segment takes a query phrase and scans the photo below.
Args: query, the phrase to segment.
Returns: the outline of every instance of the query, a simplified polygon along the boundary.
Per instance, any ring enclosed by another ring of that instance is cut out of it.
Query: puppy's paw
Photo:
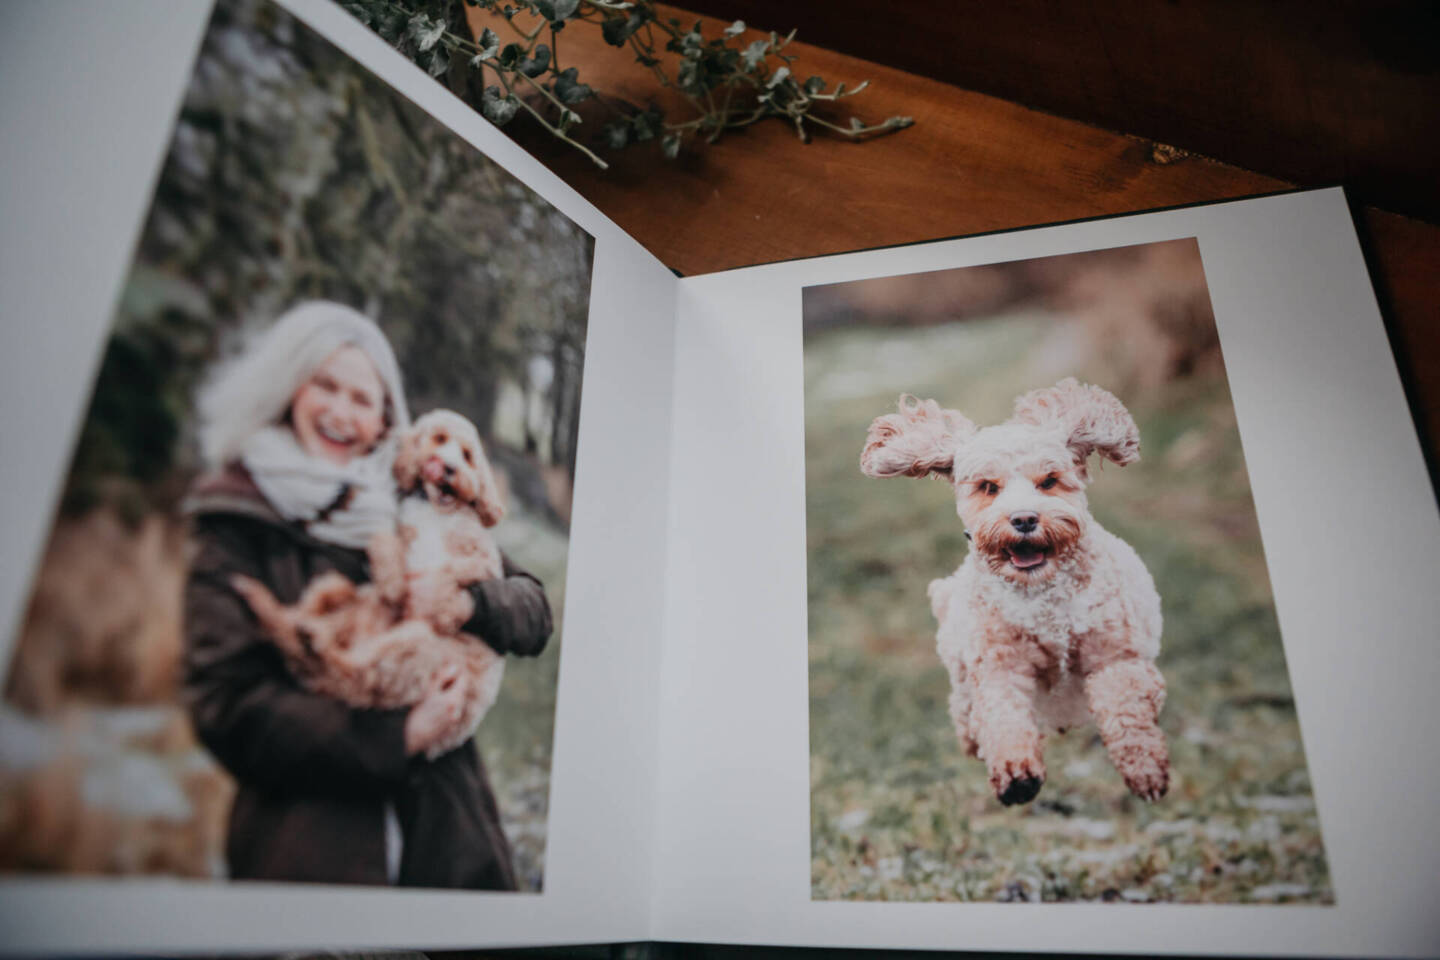
[[[1124,768],[1120,771],[1128,789],[1136,796],[1149,802],[1159,801],[1167,792],[1169,785],[1169,765],[1167,756],[1156,757],[1148,755],[1129,759]]]
[[[997,798],[1006,806],[1028,803],[1038,795],[1045,778],[1044,764],[1037,758],[1022,758],[998,762],[990,768],[990,782]]]
[[[406,605],[406,618],[425,620],[439,634],[445,636],[455,636],[474,613],[474,601],[469,592],[445,578],[422,577],[411,582]]]
[[[404,577],[391,575],[387,572],[383,575],[377,570],[373,581],[377,588],[381,601],[394,610],[403,609],[406,599],[406,582]]]
[[[331,613],[353,601],[357,591],[356,584],[338,572],[332,570],[318,576],[308,585],[299,604],[306,612],[322,616]]]

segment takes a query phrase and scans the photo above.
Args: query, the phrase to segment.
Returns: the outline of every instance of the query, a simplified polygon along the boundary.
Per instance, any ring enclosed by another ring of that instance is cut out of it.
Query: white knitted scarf
[[[305,452],[289,427],[273,426],[261,429],[251,436],[242,449],[241,460],[265,499],[285,519],[299,523],[309,534],[324,542],[352,548],[365,548],[375,533],[396,527],[397,505],[392,468],[395,450],[392,442],[384,441],[368,454],[340,466]]]

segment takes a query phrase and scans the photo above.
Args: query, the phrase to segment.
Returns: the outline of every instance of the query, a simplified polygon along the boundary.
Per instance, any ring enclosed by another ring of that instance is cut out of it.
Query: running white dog
[[[952,680],[950,710],[962,747],[985,761],[996,797],[1007,806],[1033,800],[1044,781],[1043,734],[1095,720],[1112,762],[1133,794],[1149,801],[1159,800],[1169,786],[1168,748],[1157,721],[1165,696],[1165,682],[1155,665],[1161,633],[1160,602],[1151,577],[1132,547],[1104,529],[1089,515],[1084,489],[1089,481],[1087,459],[1096,452],[1122,466],[1138,460],[1139,428],[1121,403],[1107,391],[1069,379],[1018,397],[1011,419],[981,430],[959,413],[907,395],[900,398],[899,412],[877,418],[870,426],[860,468],[871,477],[938,475],[950,480],[972,549],[954,574],[929,584],[931,605],[939,624],[936,646]]]

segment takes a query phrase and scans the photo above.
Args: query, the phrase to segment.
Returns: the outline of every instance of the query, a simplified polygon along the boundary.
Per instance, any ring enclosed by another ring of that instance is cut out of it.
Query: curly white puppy
[[[1011,420],[981,430],[960,413],[907,395],[900,398],[899,412],[879,417],[871,425],[861,459],[861,471],[873,477],[938,475],[950,480],[972,549],[954,574],[929,584],[930,603],[939,623],[936,646],[952,682],[950,710],[962,747],[985,761],[996,797],[1007,806],[1035,798],[1046,776],[1042,753],[1043,734],[1094,720],[1114,765],[1133,794],[1152,802],[1165,794],[1169,783],[1168,748],[1157,721],[1165,696],[1165,683],[1155,664],[1161,635],[1161,605],[1151,577],[1132,547],[1098,525],[1086,507],[1087,459],[1096,452],[1122,466],[1138,460],[1139,428],[1121,403],[1106,390],[1069,379],[1018,397]]]
[[[505,515],[501,496],[475,427],[468,419],[453,411],[438,409],[421,416],[403,438],[393,467],[400,497],[397,546],[371,543],[373,576],[383,595],[398,602],[404,599],[406,617],[428,620],[441,634],[454,634],[473,612],[473,600],[466,585],[502,576],[502,558],[490,530]]]
[[[281,649],[295,674],[308,688],[358,707],[399,708],[417,704],[439,680],[445,688],[457,682],[465,688],[462,708],[426,754],[433,758],[468,741],[498,696],[505,661],[480,639],[460,630],[474,611],[468,584],[502,576],[502,558],[489,530],[505,513],[498,488],[473,425],[459,414],[439,409],[418,419],[403,438],[394,469],[401,500],[397,530],[375,535],[368,548],[373,584],[359,586],[333,570],[311,581],[295,605],[284,605],[260,582],[238,575],[231,580],[273,642]]]

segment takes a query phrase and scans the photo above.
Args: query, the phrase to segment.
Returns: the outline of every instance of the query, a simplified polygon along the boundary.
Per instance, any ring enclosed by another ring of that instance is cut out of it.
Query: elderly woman
[[[211,471],[197,482],[188,501],[198,548],[186,590],[186,695],[199,737],[239,782],[226,843],[231,878],[506,890],[515,887],[511,855],[483,764],[473,741],[430,762],[424,754],[460,709],[461,684],[436,685],[417,705],[393,711],[355,709],[301,688],[230,583],[231,574],[242,573],[263,582],[283,602],[294,602],[310,579],[332,569],[358,583],[370,579],[364,547],[374,532],[394,526],[396,506],[391,468],[394,434],[409,425],[398,365],[384,335],[364,316],[340,304],[316,301],[295,307],[201,396],[201,448]],[[464,628],[502,653],[533,655],[541,652],[551,631],[551,614],[541,583],[505,560],[505,577],[471,585],[475,611]]]

